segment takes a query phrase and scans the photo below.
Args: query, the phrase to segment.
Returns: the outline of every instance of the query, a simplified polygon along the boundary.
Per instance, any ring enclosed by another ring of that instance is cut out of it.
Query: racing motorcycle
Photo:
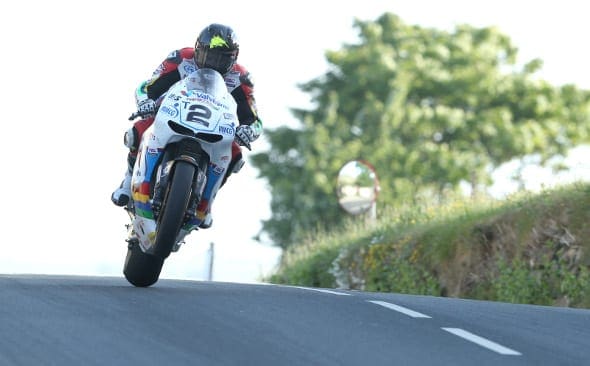
[[[128,226],[128,248],[123,271],[128,282],[138,287],[149,287],[158,281],[164,262],[171,253],[178,251],[187,235],[198,228],[205,218],[232,158],[232,144],[238,124],[236,103],[229,92],[221,75],[215,70],[203,68],[195,71],[174,85],[159,100],[159,106],[153,123],[143,134],[133,171],[131,183],[132,196],[126,208],[131,220]],[[140,117],[135,112],[129,119]]]

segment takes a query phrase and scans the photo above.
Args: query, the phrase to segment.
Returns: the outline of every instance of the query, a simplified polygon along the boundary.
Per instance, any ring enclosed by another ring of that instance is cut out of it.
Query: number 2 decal
[[[209,127],[208,119],[211,117],[212,113],[210,109],[203,105],[199,104],[193,104],[188,108],[191,112],[187,113],[186,119],[187,121],[201,124],[207,127]]]

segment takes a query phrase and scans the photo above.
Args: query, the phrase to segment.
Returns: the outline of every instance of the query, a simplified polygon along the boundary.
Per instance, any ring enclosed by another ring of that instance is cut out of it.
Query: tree
[[[340,167],[349,160],[361,158],[374,164],[381,183],[379,205],[393,205],[423,197],[440,198],[444,192],[457,190],[461,182],[469,182],[476,192],[491,183],[490,172],[504,162],[533,153],[539,154],[544,161],[557,154],[563,154],[573,146],[590,140],[590,93],[570,85],[555,87],[534,77],[543,64],[537,58],[517,68],[517,51],[508,37],[492,27],[479,29],[466,25],[459,26],[451,32],[405,24],[395,14],[385,13],[375,21],[355,21],[354,26],[359,29],[359,42],[325,54],[331,67],[325,75],[301,85],[303,91],[311,94],[315,103],[311,110],[295,109],[293,114],[302,124],[296,128],[280,128],[265,132],[271,145],[270,151],[253,155],[253,162],[272,189],[271,218],[263,223],[263,228],[278,246],[285,248],[316,229],[339,225],[345,217],[335,199],[335,178]]]

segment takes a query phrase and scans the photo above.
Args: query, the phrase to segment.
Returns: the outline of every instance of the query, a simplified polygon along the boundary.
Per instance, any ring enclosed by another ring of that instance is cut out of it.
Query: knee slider
[[[245,160],[242,158],[242,154],[240,154],[238,158],[235,162],[233,167],[231,171],[233,173],[238,173],[242,168],[245,164]]]
[[[138,149],[139,141],[135,127],[131,127],[128,131],[125,132],[124,137],[124,145],[130,149],[131,151],[135,151]]]

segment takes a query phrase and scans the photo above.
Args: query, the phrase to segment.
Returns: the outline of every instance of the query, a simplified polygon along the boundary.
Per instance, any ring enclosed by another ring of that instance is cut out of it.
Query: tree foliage
[[[301,90],[312,96],[315,105],[310,109],[293,109],[293,114],[302,124],[296,128],[283,127],[265,131],[271,146],[269,151],[253,155],[253,162],[272,189],[271,218],[263,223],[263,228],[278,246],[285,248],[319,228],[329,228],[342,222],[346,215],[339,207],[335,197],[337,171],[348,161],[359,158],[368,161],[375,167],[381,184],[378,206],[390,206],[422,197],[440,197],[445,191],[455,191],[461,182],[469,182],[476,191],[491,183],[491,171],[504,162],[531,154],[539,154],[543,161],[580,143],[590,141],[590,93],[570,85],[556,87],[534,76],[543,64],[537,58],[519,67],[517,63],[517,50],[508,37],[493,27],[477,28],[465,24],[448,31],[405,24],[397,15],[385,13],[375,21],[355,20],[354,25],[359,31],[359,42],[345,45],[339,50],[325,52],[330,67],[325,75],[300,85]]]

